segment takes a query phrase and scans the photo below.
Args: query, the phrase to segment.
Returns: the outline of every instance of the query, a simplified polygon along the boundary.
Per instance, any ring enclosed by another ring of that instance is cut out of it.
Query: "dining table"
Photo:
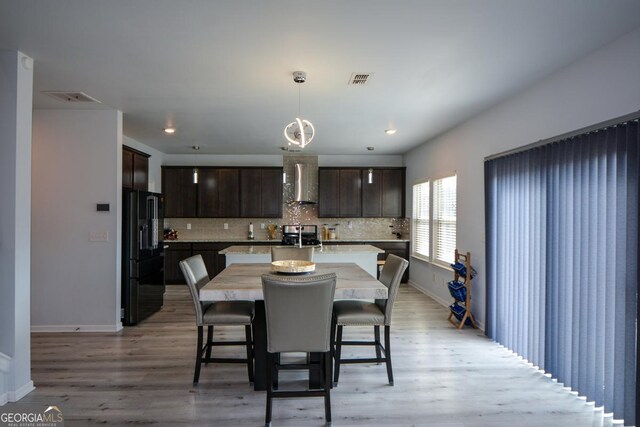
[[[241,263],[228,266],[200,289],[200,300],[205,301],[229,301],[248,300],[255,301],[255,313],[252,327],[254,346],[255,379],[254,384],[254,390],[266,390],[267,343],[266,320],[261,278],[263,274],[279,274],[271,272],[271,263]],[[355,263],[323,263],[315,265],[315,271],[306,274],[311,276],[332,273],[336,273],[336,287],[334,299],[360,299],[364,300],[387,299],[387,287]],[[320,386],[323,373],[320,365],[309,370],[309,388],[316,388]],[[317,359],[318,355],[311,354],[311,360]]]

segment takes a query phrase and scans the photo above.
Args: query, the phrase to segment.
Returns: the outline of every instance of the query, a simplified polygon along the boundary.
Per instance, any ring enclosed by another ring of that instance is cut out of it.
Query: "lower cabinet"
[[[174,284],[179,283],[186,284],[182,273],[179,264],[180,261],[191,256],[192,252],[191,243],[183,243],[165,242],[165,253],[164,260],[165,264],[164,268],[165,274],[165,284]]]
[[[248,246],[271,245],[274,243],[256,242],[205,242],[201,243],[164,241],[167,248],[165,248],[165,284],[186,284],[186,283],[178,262],[198,253],[202,256],[209,275],[212,279],[226,267],[226,260],[224,255],[219,254],[220,251],[231,246]]]

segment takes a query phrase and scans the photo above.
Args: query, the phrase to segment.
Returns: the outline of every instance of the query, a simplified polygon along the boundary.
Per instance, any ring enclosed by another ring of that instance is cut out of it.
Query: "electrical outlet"
[[[229,228],[228,223],[224,223],[223,225],[223,229],[226,230],[230,229]]]
[[[353,224],[352,221],[348,221],[348,228],[351,229],[353,228]]]
[[[108,242],[109,238],[109,236],[107,231],[93,231],[89,233],[89,241],[92,242]]]
[[[191,230],[191,223],[187,223],[186,226],[187,230]]]
[[[266,227],[265,223],[261,223],[260,229],[261,227],[261,229],[265,229]]]

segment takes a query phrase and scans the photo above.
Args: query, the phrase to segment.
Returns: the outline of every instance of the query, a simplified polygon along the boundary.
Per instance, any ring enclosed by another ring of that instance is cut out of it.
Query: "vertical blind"
[[[430,247],[430,208],[429,204],[430,196],[429,192],[430,186],[429,181],[413,185],[413,254],[428,258],[430,255],[429,245]]]
[[[448,264],[453,263],[456,246],[456,188],[457,178],[455,175],[433,181],[433,200],[434,206],[433,213],[434,217],[433,226],[433,232],[434,240],[433,249],[435,261]]]
[[[485,162],[485,182],[487,281],[487,335],[525,358],[577,393],[628,425],[636,424],[638,273],[638,185],[640,132],[637,119]]]

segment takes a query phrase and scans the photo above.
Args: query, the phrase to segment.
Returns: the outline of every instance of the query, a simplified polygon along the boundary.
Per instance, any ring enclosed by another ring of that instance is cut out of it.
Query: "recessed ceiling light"
[[[392,135],[396,133],[397,131],[397,129],[386,129],[385,132],[387,135]]]
[[[168,128],[164,128],[164,132],[168,134],[172,134],[175,133],[176,129],[172,127],[166,127]]]
[[[366,147],[368,151],[372,151],[376,148],[370,146],[368,147]]]

